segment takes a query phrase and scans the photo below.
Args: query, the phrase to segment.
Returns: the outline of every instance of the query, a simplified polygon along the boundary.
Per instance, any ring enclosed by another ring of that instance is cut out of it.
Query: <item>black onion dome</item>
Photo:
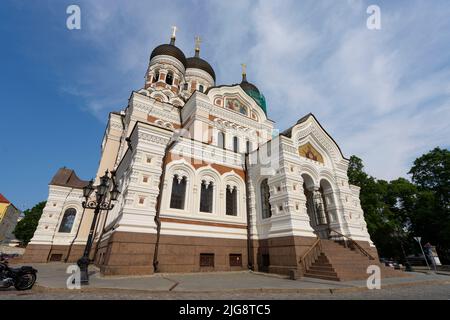
[[[200,69],[206,72],[211,75],[214,81],[216,80],[216,76],[214,71],[211,65],[206,61],[198,57],[189,57],[191,58],[187,58],[187,68],[193,68]]]
[[[186,69],[187,63],[187,62],[186,58],[184,54],[179,48],[174,45],[170,44],[164,44],[157,46],[152,52],[150,58],[150,60],[157,56],[162,55],[166,55],[171,56],[175,58],[181,62]]]

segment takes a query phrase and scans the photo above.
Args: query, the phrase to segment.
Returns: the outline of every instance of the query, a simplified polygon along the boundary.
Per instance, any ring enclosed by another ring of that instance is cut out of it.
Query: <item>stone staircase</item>
[[[367,267],[370,265],[376,265],[380,267],[382,277],[401,277],[406,275],[403,272],[386,267],[377,260],[373,260],[366,256],[357,248],[345,247],[342,242],[321,239],[321,252],[309,268],[306,269],[305,277],[312,277],[327,280],[338,281],[361,280],[365,280],[370,276],[367,272]]]

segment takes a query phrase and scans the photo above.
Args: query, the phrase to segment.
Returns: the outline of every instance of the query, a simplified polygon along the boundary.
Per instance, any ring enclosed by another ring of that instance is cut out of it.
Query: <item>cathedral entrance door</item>
[[[311,186],[312,179],[306,175],[302,175],[304,179],[303,189],[306,199],[306,206],[308,215],[310,219],[310,224],[317,236],[323,239],[329,239],[329,219],[326,207],[326,202],[324,201],[323,190],[321,187],[316,187],[312,184]]]

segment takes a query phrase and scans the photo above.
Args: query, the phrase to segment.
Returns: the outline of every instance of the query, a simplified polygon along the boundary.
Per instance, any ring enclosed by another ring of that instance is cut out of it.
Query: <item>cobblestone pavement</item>
[[[248,299],[253,300],[264,299],[273,300],[271,299],[288,300],[296,299],[303,300],[334,300],[338,299],[353,300],[357,299],[368,300],[378,300],[382,299],[393,300],[403,299],[426,300],[450,300],[450,284],[430,284],[426,285],[406,286],[389,288],[378,290],[370,290],[350,292],[317,293],[295,292],[284,293],[272,292],[215,292],[203,293],[163,292],[157,293],[126,290],[103,290],[81,291],[57,290],[36,289],[26,292],[18,292],[12,289],[0,291],[0,296],[2,300],[24,300],[33,299],[56,300],[103,300],[107,299],[118,300],[131,299],[129,300],[141,299],[145,300],[160,299],[177,299],[204,300],[215,299],[219,300]]]

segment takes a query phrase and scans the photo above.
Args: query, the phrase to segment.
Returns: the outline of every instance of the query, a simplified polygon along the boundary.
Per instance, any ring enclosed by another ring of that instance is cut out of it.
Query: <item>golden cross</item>
[[[200,48],[201,39],[200,36],[196,36],[195,39],[195,49],[197,50],[201,49]]]
[[[246,75],[246,69],[247,65],[243,63],[242,65],[241,63],[242,69],[242,74],[245,75]]]
[[[172,38],[175,38],[176,36],[177,27],[176,26],[172,26]]]

